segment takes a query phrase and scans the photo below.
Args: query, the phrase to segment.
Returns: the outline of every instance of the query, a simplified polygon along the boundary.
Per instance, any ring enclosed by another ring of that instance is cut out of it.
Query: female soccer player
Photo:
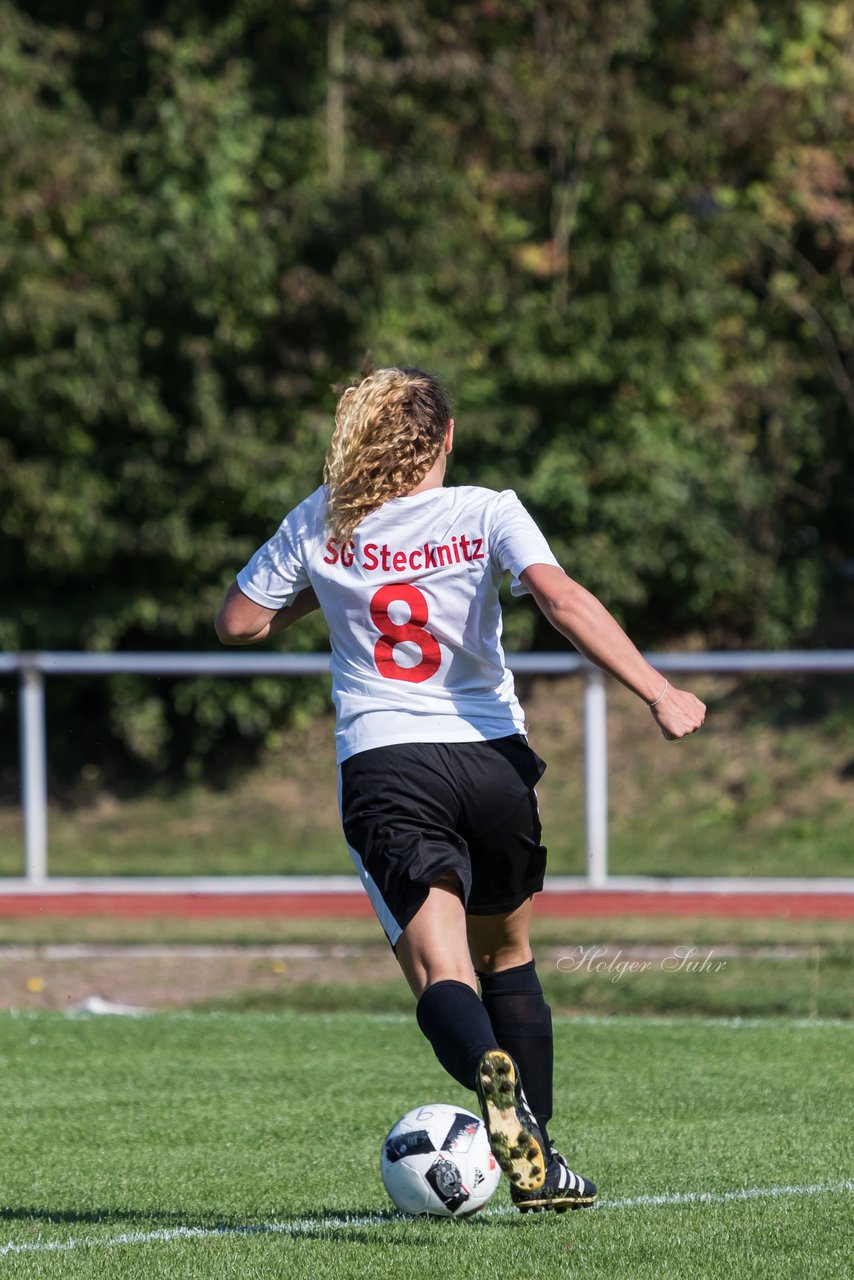
[[[351,856],[415,997],[417,1020],[440,1062],[461,1085],[476,1090],[496,1158],[511,1180],[511,1197],[522,1210],[575,1208],[594,1203],[596,1186],[571,1170],[550,1140],[553,1056],[551,1015],[536,973],[529,937],[533,895],[543,887],[545,855],[534,788],[546,766],[527,744],[524,719],[503,654],[498,589],[504,572],[511,573],[513,595],[530,593],[551,623],[592,661],[616,677],[646,702],[666,738],[679,739],[702,726],[705,708],[691,693],[675,689],[649,665],[605,608],[562,570],[537,526],[511,490],[443,486],[454,428],[448,397],[434,377],[413,368],[384,368],[368,374],[340,397],[322,485],[288,515],[236,577],[215,623],[225,644],[254,643],[275,635],[320,605],[330,629],[341,817]]]

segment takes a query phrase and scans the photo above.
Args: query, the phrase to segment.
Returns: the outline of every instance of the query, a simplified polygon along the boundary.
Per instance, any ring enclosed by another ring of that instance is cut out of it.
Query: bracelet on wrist
[[[647,704],[649,708],[653,708],[660,703],[668,691],[669,687],[669,681],[665,679],[664,687],[656,699]]]

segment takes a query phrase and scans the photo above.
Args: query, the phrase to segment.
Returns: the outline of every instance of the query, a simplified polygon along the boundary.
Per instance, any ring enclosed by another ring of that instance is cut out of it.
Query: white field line
[[[623,1028],[627,1026],[684,1027],[702,1027],[733,1030],[770,1030],[784,1028],[823,1030],[830,1028],[854,1031],[854,1018],[788,1017],[779,1015],[759,1016],[718,1016],[615,1014],[609,1015],[567,1014],[554,1016],[555,1023]],[[265,1023],[287,1023],[307,1017],[327,1022],[356,1018],[361,1022],[390,1023],[412,1023],[412,1014],[401,1012],[373,1013],[353,1013],[346,1011],[306,1014],[296,1010],[273,1012],[212,1010],[208,1011],[178,1009],[150,1011],[149,1016],[161,1021],[192,1021],[205,1022],[249,1020]],[[49,1011],[37,1009],[0,1008],[0,1020],[8,1018],[14,1021],[38,1021],[44,1019],[78,1019],[92,1016],[81,1011]]]
[[[0,889],[4,896],[57,897],[82,894],[133,896],[141,894],[152,894],[165,897],[188,894],[203,894],[212,896],[275,893],[294,897],[332,893],[360,897],[365,892],[357,875],[351,873],[331,876],[272,875],[156,876],[123,877],[119,876],[48,877],[38,882],[23,876],[0,878]],[[790,877],[724,876],[702,877],[609,875],[604,885],[594,887],[586,876],[547,876],[543,893],[546,901],[551,894],[571,892],[601,894],[628,893],[666,898],[672,894],[707,895],[747,894],[758,899],[767,894],[803,895],[808,894],[825,897],[854,894],[854,877]]]
[[[102,1238],[88,1236],[56,1241],[44,1240],[20,1243],[10,1242],[0,1247],[0,1257],[29,1253],[64,1252],[87,1247],[114,1247],[161,1242],[267,1235],[301,1236],[326,1231],[354,1229],[409,1221],[405,1216],[389,1212],[363,1215],[331,1215],[322,1219],[305,1219],[240,1226],[166,1228],[147,1232],[130,1232]],[[597,1207],[598,1211],[606,1210],[702,1204],[720,1204],[759,1199],[803,1196],[854,1191],[854,1180],[842,1180],[837,1182],[799,1186],[754,1187],[722,1192],[682,1192],[605,1201]],[[512,1206],[507,1205],[485,1210],[482,1216],[496,1217],[514,1213]]]
[[[702,1203],[725,1203],[758,1199],[788,1197],[850,1191],[854,1191],[854,1180],[848,1179],[830,1183],[801,1186],[758,1187],[739,1189],[719,1193],[709,1192],[692,1192],[670,1193],[606,1201],[596,1208],[615,1209],[642,1207],[654,1207]]]

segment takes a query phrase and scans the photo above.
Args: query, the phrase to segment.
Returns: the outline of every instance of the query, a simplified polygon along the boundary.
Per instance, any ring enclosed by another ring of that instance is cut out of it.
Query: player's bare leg
[[[459,882],[456,876],[450,875],[432,885],[424,903],[398,939],[395,949],[396,957],[414,995],[419,998],[429,986],[441,981],[461,982],[477,992],[477,980],[466,940],[466,919]]]
[[[467,916],[466,923],[470,954],[474,969],[480,974],[501,971],[530,962],[533,958],[530,942],[530,923],[533,911],[533,898],[529,898],[513,911],[505,914],[486,916]]]
[[[499,1048],[487,1011],[477,994],[476,977],[468,949],[464,908],[457,879],[449,876],[431,887],[426,900],[397,942],[396,955],[417,1001],[418,1024],[432,1045],[438,1059],[454,1078],[477,1092],[494,1156],[514,1186],[533,1191],[544,1184],[546,1167],[545,1152],[536,1123],[524,1099],[516,1068],[511,1056]]]

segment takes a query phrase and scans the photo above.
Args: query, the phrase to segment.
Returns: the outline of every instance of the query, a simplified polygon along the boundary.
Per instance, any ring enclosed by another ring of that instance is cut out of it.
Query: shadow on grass
[[[331,1239],[361,1243],[369,1239],[365,1230],[384,1224],[404,1226],[428,1222],[440,1228],[455,1219],[414,1218],[393,1210],[361,1207],[342,1210],[317,1209],[281,1216],[254,1223],[242,1217],[204,1212],[195,1213],[156,1209],[111,1208],[80,1210],[17,1205],[0,1208],[0,1222],[30,1222],[42,1224],[105,1225],[119,1227],[132,1225],[138,1230],[187,1232],[207,1236],[231,1236],[280,1235],[319,1240]],[[412,1243],[430,1243],[427,1239],[415,1239]]]
[[[211,1213],[174,1212],[155,1208],[148,1210],[124,1208],[95,1208],[88,1210],[80,1210],[18,1205],[0,1208],[0,1221],[13,1221],[49,1223],[85,1224],[94,1225],[100,1224],[117,1225],[132,1223],[145,1223],[155,1227],[202,1227],[206,1229],[239,1227],[247,1225],[245,1220]]]

